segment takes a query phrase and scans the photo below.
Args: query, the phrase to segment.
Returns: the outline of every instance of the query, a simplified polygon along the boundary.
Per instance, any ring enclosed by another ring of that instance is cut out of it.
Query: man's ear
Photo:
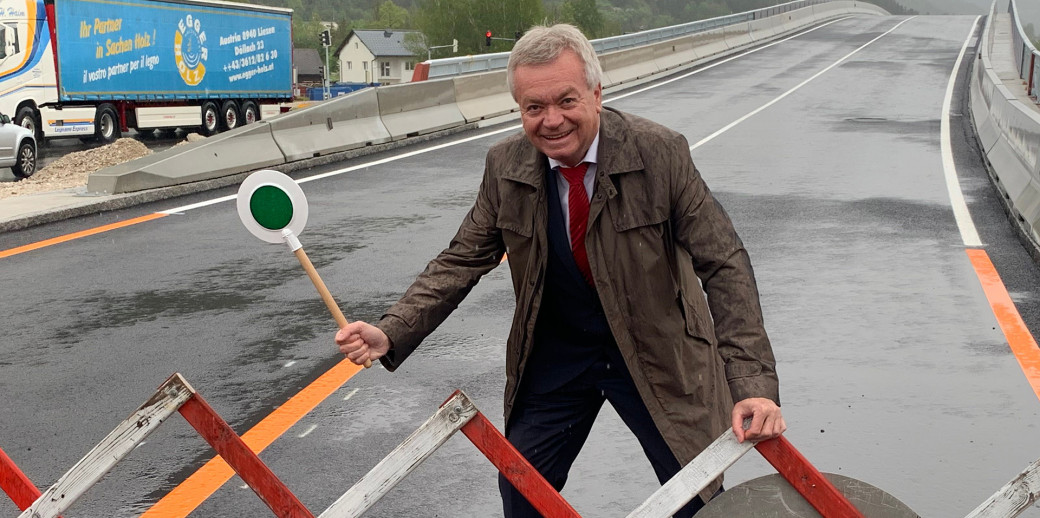
[[[602,87],[601,83],[596,86],[594,92],[594,96],[596,108],[597,113],[601,112],[602,108]]]

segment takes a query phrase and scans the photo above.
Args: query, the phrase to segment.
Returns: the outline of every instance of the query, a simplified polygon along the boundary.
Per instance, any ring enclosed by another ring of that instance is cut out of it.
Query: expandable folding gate
[[[5,453],[0,449],[0,486],[22,511],[18,518],[49,518],[59,516],[172,414],[178,411],[256,493],[277,517],[315,518],[290,491],[179,373],[174,374],[143,404],[47,490],[41,493]],[[456,432],[460,430],[530,502],[543,515],[550,518],[579,517],[578,513],[520,454],[461,391],[456,391],[430,418],[327,509],[318,518],[342,518],[362,515]],[[783,437],[757,443],[739,443],[729,429],[633,512],[627,518],[662,518],[672,515],[754,446],[824,518],[864,516]],[[1036,462],[970,514],[969,518],[1010,518],[1018,515],[1040,496],[1040,461]]]

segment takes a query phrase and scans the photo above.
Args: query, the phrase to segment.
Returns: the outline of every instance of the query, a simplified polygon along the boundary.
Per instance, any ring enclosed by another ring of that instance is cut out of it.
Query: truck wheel
[[[252,101],[245,101],[242,105],[242,122],[248,125],[260,120],[260,115],[258,107],[256,103]]]
[[[220,127],[218,109],[215,103],[211,102],[207,102],[202,105],[202,122],[201,131],[204,136],[210,136],[215,134],[218,132]]]
[[[31,140],[25,139],[19,145],[16,157],[16,162],[11,168],[13,173],[16,178],[22,179],[30,177],[36,172],[37,164],[37,157],[36,148]]]
[[[95,137],[97,141],[104,143],[108,143],[118,139],[121,135],[118,116],[114,107],[110,104],[103,104],[97,109],[95,121]]]
[[[226,130],[236,129],[241,123],[238,106],[236,102],[232,100],[226,100],[221,107],[221,119],[222,127]]]
[[[26,106],[19,109],[16,114],[15,123],[32,131],[37,140],[42,141],[42,129],[39,123],[39,119],[32,107]]]

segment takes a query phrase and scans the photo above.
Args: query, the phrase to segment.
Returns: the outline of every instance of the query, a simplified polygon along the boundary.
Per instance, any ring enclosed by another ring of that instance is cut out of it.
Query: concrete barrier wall
[[[177,185],[222,177],[286,163],[285,159],[274,140],[270,124],[264,120],[234,131],[216,135],[202,140],[182,145],[129,162],[100,170],[89,175],[87,185],[87,192],[108,194],[129,192]]]
[[[731,49],[747,46],[753,42],[749,28],[749,23],[741,23],[721,28],[727,46]]]
[[[845,5],[845,2],[832,2],[828,3],[810,6],[810,8],[813,12],[814,16],[818,17],[823,17],[832,16],[838,14],[842,14],[850,7]]]
[[[604,76],[604,86],[615,85],[661,72],[655,61],[654,50],[652,46],[643,46],[604,54],[599,57]]]
[[[990,171],[999,189],[1003,191],[1010,214],[1033,244],[1035,252],[1040,253],[1040,114],[1035,105],[1028,105],[1010,88],[1023,88],[1016,76],[1011,87],[1005,86],[1000,72],[994,68],[990,52],[1011,52],[1010,47],[994,46],[994,17],[992,12],[983,31],[979,57],[974,62],[975,71],[970,77],[969,97],[971,112],[978,140],[990,166]]]
[[[707,58],[730,50],[729,46],[726,44],[724,31],[720,28],[707,31],[690,36],[694,43],[698,58]]]
[[[344,151],[386,142],[392,138],[381,120],[377,95],[374,89],[363,89],[302,110],[290,112],[270,121],[275,141],[288,162]]]
[[[985,68],[981,66],[981,62],[976,62],[975,73],[970,83],[969,99],[974,119],[977,138],[984,152],[992,147],[996,142],[999,136],[1000,130],[994,123],[988,107],[991,103],[992,92],[994,87],[992,80],[985,72]]]
[[[786,18],[782,20],[781,28],[782,32],[788,32],[798,30],[809,25],[815,21],[811,7],[807,7],[786,13]]]
[[[700,58],[697,41],[691,36],[686,36],[670,41],[657,43],[651,46],[653,53],[653,59],[660,71],[663,71],[695,61]]]
[[[752,40],[756,41],[769,38],[781,32],[782,32],[781,21],[781,17],[786,17],[786,13],[748,22],[748,32]]]
[[[507,89],[504,69],[484,73],[366,89],[285,114],[192,144],[181,146],[92,174],[87,191],[113,193],[148,189],[229,175],[431,133],[506,114],[519,109]],[[640,47],[602,53],[600,57],[604,72],[604,88],[640,81],[666,70],[687,67],[739,51],[748,46],[779,38],[792,31],[839,16],[857,13],[886,14],[883,10],[862,2],[842,0],[813,6],[767,18],[714,29]]]
[[[380,118],[394,140],[430,133],[466,123],[466,119],[460,111],[456,103],[454,81],[450,79],[445,79],[380,87],[375,89],[378,99]]]
[[[505,114],[518,109],[517,105],[508,89],[505,69],[487,73],[456,77],[452,79],[454,85],[456,102],[460,111],[467,122],[472,122]]]
[[[830,2],[813,6],[815,13],[823,14],[827,16],[830,16],[836,13],[843,14],[864,14],[891,15],[887,11],[872,4],[856,0],[842,0],[840,1]]]

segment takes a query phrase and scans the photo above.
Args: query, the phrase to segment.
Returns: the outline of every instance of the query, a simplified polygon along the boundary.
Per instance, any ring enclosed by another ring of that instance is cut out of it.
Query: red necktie
[[[584,182],[584,178],[589,165],[586,161],[576,167],[570,168],[560,166],[559,170],[569,184],[568,197],[570,237],[572,252],[578,267],[590,286],[594,284],[585,246],[585,237],[589,211],[589,201]]]

